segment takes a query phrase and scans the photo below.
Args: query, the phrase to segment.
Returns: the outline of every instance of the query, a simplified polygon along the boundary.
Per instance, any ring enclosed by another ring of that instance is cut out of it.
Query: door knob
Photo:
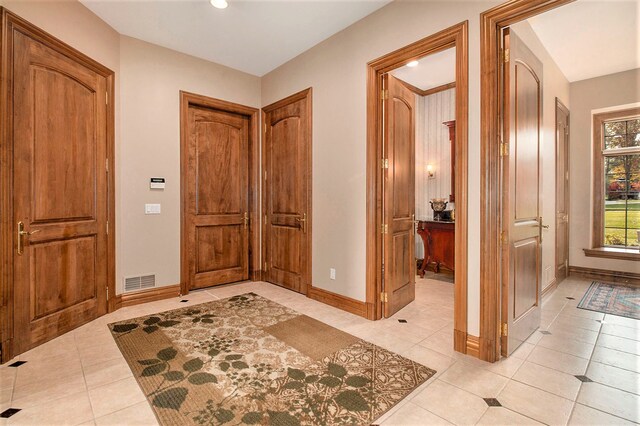
[[[24,247],[23,238],[25,236],[29,236],[38,232],[40,232],[40,230],[34,230],[29,232],[24,230],[24,223],[20,220],[17,225],[17,253],[18,255],[22,255],[24,251]]]
[[[296,218],[295,220],[300,223],[300,228],[302,229],[303,233],[306,233],[306,213],[303,213],[303,217],[301,218]]]

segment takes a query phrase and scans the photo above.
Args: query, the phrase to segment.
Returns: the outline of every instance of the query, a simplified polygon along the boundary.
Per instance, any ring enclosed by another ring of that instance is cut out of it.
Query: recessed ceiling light
[[[228,4],[226,0],[210,0],[211,5],[219,9],[224,9],[228,7]]]
[[[419,64],[417,60],[413,60],[415,61],[411,61],[405,65],[408,67],[415,67],[419,65],[417,64]]]

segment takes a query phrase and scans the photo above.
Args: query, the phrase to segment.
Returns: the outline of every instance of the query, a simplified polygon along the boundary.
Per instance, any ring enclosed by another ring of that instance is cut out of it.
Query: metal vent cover
[[[137,276],[129,277],[124,277],[124,291],[126,292],[140,290],[155,287],[155,274],[148,274],[146,275]]]

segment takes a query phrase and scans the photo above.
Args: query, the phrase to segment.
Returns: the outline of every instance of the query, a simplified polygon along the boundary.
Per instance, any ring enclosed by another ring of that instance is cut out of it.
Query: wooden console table
[[[454,272],[455,258],[455,223],[443,221],[418,221],[417,232],[420,236],[423,242],[424,250],[424,258],[418,272],[420,277],[424,277],[424,272],[430,264],[434,264],[434,271],[439,274],[441,266]]]

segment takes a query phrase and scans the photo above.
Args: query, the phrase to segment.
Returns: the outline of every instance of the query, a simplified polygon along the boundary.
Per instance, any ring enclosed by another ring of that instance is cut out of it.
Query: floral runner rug
[[[336,424],[369,425],[433,375],[435,371],[392,352],[360,339],[253,293],[249,293],[225,299],[110,324],[112,334],[162,425],[204,424],[209,425],[331,425]]]
[[[585,294],[578,305],[578,308],[631,318],[640,319],[640,288],[622,284],[614,284],[598,282],[594,281]]]

